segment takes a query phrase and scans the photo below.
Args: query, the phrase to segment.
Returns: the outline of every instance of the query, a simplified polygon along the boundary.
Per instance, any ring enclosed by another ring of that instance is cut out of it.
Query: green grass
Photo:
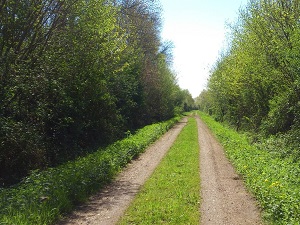
[[[124,216],[119,222],[119,224],[185,224],[199,224],[200,218],[199,206],[200,198],[199,152],[198,138],[197,133],[197,125],[195,119],[189,119],[188,123],[184,128],[171,148],[151,177],[146,183],[129,208],[126,212]]]
[[[264,217],[267,222],[271,224],[296,224],[300,225],[300,161],[296,162],[289,158],[283,158],[273,154],[256,145],[250,144],[247,136],[239,133],[218,123],[204,113],[200,113],[201,118],[209,127],[216,136],[223,146],[228,157],[234,165],[237,171],[243,175],[246,186],[255,196],[259,202],[263,211]]]
[[[105,184],[111,180],[131,159],[138,156],[147,146],[158,138],[180,119],[175,117],[174,119],[161,123],[147,126],[140,130],[135,135],[130,135],[125,139],[118,141],[104,149],[100,149],[96,152],[87,156],[65,164],[55,168],[50,168],[42,172],[36,171],[34,172],[22,182],[18,185],[12,188],[0,189],[0,224],[19,225],[48,224],[52,224],[58,219],[61,214],[71,211],[75,205],[86,200],[88,196],[100,189]]]

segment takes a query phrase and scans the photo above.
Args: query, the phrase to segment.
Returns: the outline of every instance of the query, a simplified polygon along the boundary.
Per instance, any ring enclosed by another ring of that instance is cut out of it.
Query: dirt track
[[[118,176],[114,182],[113,182],[97,195],[93,196],[88,203],[80,207],[66,219],[57,224],[60,225],[80,225],[112,225],[116,223],[141,187],[150,176],[154,170],[171,146],[184,126],[185,126],[188,118],[185,118],[171,129],[156,142],[152,145],[136,160],[129,164],[125,170]]]
[[[234,169],[225,156],[223,149],[211,133],[205,124],[197,117],[200,152],[201,187],[202,204],[201,205],[201,224],[208,225],[208,224],[215,225],[248,225],[262,224],[260,217],[260,212],[254,200],[251,196],[245,189],[243,183],[235,172]]]
[[[255,204],[254,200],[247,192],[243,186],[242,182],[225,156],[223,150],[202,121],[197,117],[200,152],[201,188],[202,205],[201,203],[201,224],[206,225],[228,225],[261,224],[259,211]],[[108,186],[98,194],[92,197],[87,204],[80,207],[64,220],[59,222],[58,225],[80,224],[99,225],[114,225],[122,215],[140,188],[150,176],[165,154],[171,146],[186,123],[187,119],[185,118],[155,143],[149,147],[145,153],[135,160]]]

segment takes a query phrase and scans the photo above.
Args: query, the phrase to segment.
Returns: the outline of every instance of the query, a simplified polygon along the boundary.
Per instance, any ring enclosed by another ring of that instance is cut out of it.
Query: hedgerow
[[[147,126],[137,131],[134,135],[128,134],[127,138],[116,142],[104,149],[100,149],[96,152],[89,155],[67,163],[55,168],[50,168],[44,171],[34,171],[18,185],[10,188],[0,189],[0,224],[50,224],[57,220],[62,214],[70,211],[78,202],[83,202],[93,193],[98,190],[106,184],[131,160],[144,151],[147,146],[158,138],[180,119],[177,117],[168,121]]]

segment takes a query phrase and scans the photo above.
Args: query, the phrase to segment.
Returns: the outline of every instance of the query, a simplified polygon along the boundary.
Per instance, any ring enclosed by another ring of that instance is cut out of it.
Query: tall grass
[[[232,162],[239,173],[243,175],[245,184],[253,193],[259,202],[264,213],[264,216],[267,221],[272,224],[300,224],[300,162],[289,158],[282,158],[276,154],[272,154],[268,151],[258,145],[254,145],[250,144],[247,136],[239,133],[216,122],[210,117],[204,113],[200,113],[201,118],[209,127],[224,147],[228,157]]]
[[[152,176],[146,183],[143,188],[125,214],[119,224],[185,224],[199,224],[200,218],[199,206],[200,198],[199,152],[197,129],[197,125],[195,119],[189,119],[189,123],[184,128],[173,145]]]
[[[57,220],[62,213],[69,212],[78,203],[86,200],[88,196],[96,191],[109,181],[133,158],[138,156],[148,145],[154,141],[170,128],[175,123],[180,119],[175,118],[166,122],[147,126],[140,130],[135,135],[128,135],[128,138],[118,141],[104,149],[100,149],[96,152],[87,156],[65,164],[55,168],[50,168],[41,172],[35,171],[18,185],[14,187],[5,189],[0,189],[0,224],[16,224],[20,225],[47,224],[51,224]]]

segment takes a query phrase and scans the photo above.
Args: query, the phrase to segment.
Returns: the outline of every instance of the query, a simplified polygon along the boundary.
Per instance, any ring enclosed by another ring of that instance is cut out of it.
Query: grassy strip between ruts
[[[246,135],[242,135],[231,129],[225,127],[219,123],[215,122],[212,118],[201,112],[200,113],[201,119],[206,123],[224,147],[227,155],[239,173],[243,175],[246,186],[250,189],[259,202],[263,210],[264,216],[267,221],[272,224],[300,224],[300,205],[299,201],[300,197],[300,163],[287,159],[283,159],[275,156],[261,149],[257,146],[250,145]]]
[[[200,198],[200,186],[199,163],[199,150],[197,130],[197,125],[195,119],[190,118],[188,123],[182,130],[174,144],[150,178],[146,183],[129,208],[118,224],[199,224],[200,218],[199,206]]]
[[[107,147],[87,156],[60,166],[55,168],[50,168],[41,172],[34,172],[16,187],[5,189],[0,189],[0,224],[18,225],[47,224],[51,224],[56,221],[60,214],[70,211],[76,203],[85,201],[87,197],[113,178],[130,160],[140,154],[147,146],[158,138],[171,127],[174,123],[178,121],[180,117],[161,123],[147,126],[140,130],[134,135],[132,135]]]

